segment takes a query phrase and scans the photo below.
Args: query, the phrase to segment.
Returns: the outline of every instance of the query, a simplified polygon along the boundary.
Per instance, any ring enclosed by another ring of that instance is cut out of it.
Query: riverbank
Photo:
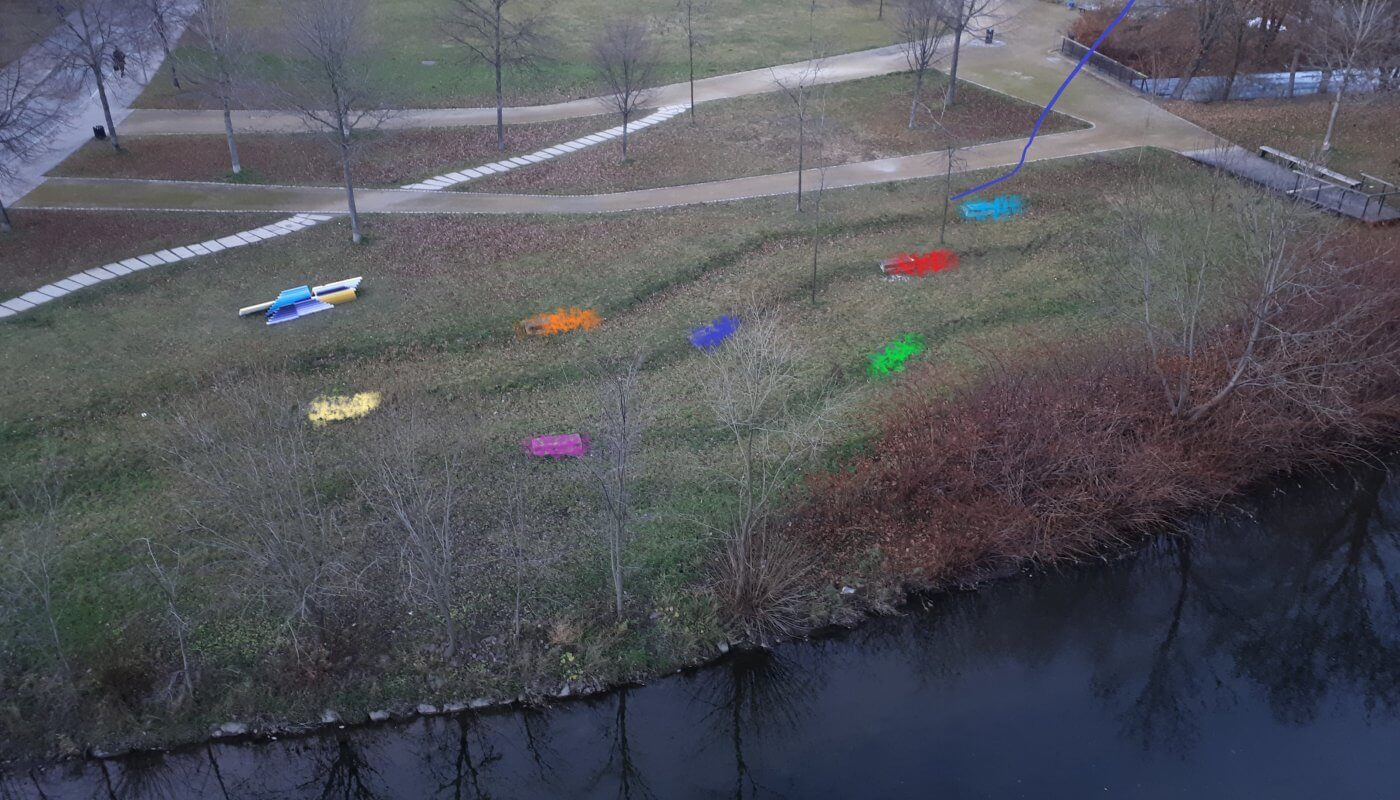
[[[749,795],[758,787],[801,797],[833,792],[902,796],[909,785],[995,797],[1023,796],[1026,786],[1065,797],[1109,790],[1131,797],[1226,796],[1315,797],[1325,786],[1356,797],[1382,793],[1399,777],[1391,754],[1400,736],[1390,665],[1400,656],[1400,620],[1384,587],[1400,570],[1400,489],[1392,472],[1362,468],[1262,486],[1229,513],[1189,521],[1182,535],[1163,537],[1114,563],[1050,570],[968,591],[927,597],[899,617],[878,619],[838,635],[730,657],[717,665],[539,711],[471,712],[256,745],[216,742],[209,747],[46,770],[5,785],[11,796],[84,797],[138,787],[177,787],[180,800],[298,796],[349,787],[375,797],[449,798],[470,792],[477,796],[601,798],[645,790],[658,797]]]
[[[1208,511],[1270,478],[1374,457],[1400,444],[1400,258],[1387,240],[1366,236],[1328,243],[1315,253],[1305,239],[1284,245],[1286,222],[1264,225],[1275,237],[1259,255],[1272,271],[1256,282],[1242,281],[1233,314],[1228,310],[1185,340],[1146,320],[1144,340],[1088,341],[1069,346],[1023,348],[1000,355],[994,368],[953,388],[933,365],[919,366],[882,409],[879,432],[865,453],[810,481],[812,497],[793,522],[794,532],[821,553],[828,574],[837,583],[892,583],[927,590],[961,586],[1023,566],[1087,560],[1135,544],[1190,514]]]

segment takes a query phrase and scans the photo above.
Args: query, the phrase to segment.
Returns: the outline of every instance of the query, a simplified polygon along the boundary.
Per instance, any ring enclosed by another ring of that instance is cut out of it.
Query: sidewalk
[[[0,196],[10,205],[18,205],[18,201],[44,181],[44,175],[91,139],[93,126],[107,125],[91,72],[86,72],[63,103],[69,116],[67,123],[51,137],[49,150],[33,160],[19,166],[18,178],[8,182],[0,181]],[[160,71],[164,61],[164,52],[157,38],[133,30],[123,42],[123,49],[127,51],[126,76],[115,75],[109,69],[104,74],[111,114],[120,135],[127,135],[122,121],[129,115],[129,106],[141,93],[150,80],[166,76]],[[23,61],[32,69],[48,72],[58,67],[45,45],[63,32],[56,29],[46,41],[31,47]],[[176,22],[169,32],[174,41],[183,31],[183,24]]]

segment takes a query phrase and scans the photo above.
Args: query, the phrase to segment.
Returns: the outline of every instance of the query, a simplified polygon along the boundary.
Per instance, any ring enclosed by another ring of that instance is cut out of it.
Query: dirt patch
[[[122,259],[198,242],[261,226],[286,215],[248,214],[179,214],[31,210],[11,209],[14,232],[0,236],[0,299],[8,299],[73,273]]]
[[[371,133],[355,158],[354,175],[358,184],[366,186],[396,186],[467,167],[495,161],[506,155],[522,155],[611,125],[595,117],[553,123],[507,127],[505,154],[496,149],[495,127],[437,128]],[[125,138],[122,152],[92,141],[49,173],[60,176],[218,181],[229,178],[229,155],[225,136],[154,136]],[[340,185],[342,178],[338,155],[323,137],[313,134],[245,134],[236,137],[245,180],[253,177],[255,182],[308,185]]]

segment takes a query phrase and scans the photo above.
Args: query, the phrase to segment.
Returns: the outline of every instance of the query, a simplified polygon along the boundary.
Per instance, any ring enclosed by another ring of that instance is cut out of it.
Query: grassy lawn
[[[716,0],[702,30],[709,44],[697,56],[697,78],[801,60],[810,54],[812,36],[820,52],[839,53],[891,44],[893,13],[877,21],[875,3],[861,0],[828,0],[818,5],[814,28],[808,25],[809,0]],[[407,107],[490,105],[494,81],[488,69],[464,63],[464,50],[443,34],[437,21],[447,5],[437,0],[400,0],[371,4],[373,43],[372,74],[381,77],[392,106]],[[657,21],[661,51],[657,79],[664,83],[681,80],[685,74],[684,34],[670,21],[675,17],[673,0],[572,0],[551,5],[549,61],[535,70],[509,76],[507,86],[510,104],[545,102],[596,94],[597,87],[590,61],[591,44],[608,20],[627,15]],[[283,4],[275,0],[239,0],[241,23],[254,32],[259,78],[271,82],[287,76],[287,55],[292,52],[285,31],[288,22]],[[168,80],[154,80],[136,104],[146,107],[207,107],[212,101],[196,92],[177,93]],[[543,8],[543,0],[521,0],[510,8],[533,12]],[[198,58],[199,43],[190,37],[181,44],[186,55]],[[247,100],[255,108],[257,97]]]
[[[797,134],[788,99],[776,93],[701,104],[696,126],[683,117],[639,132],[629,138],[629,162],[619,162],[620,144],[600,145],[524,169],[459,186],[461,190],[537,193],[576,193],[618,191],[786,171],[795,167]],[[825,111],[823,157],[827,163],[853,162],[947,148],[950,137],[965,145],[1021,136],[1039,113],[1039,108],[971,84],[963,84],[960,103],[942,120],[945,130],[906,127],[912,80],[910,75],[892,75],[821,87]],[[501,159],[491,127],[389,131],[371,134],[357,157],[356,180],[362,186],[394,186]],[[91,141],[50,173],[63,176],[181,180],[227,180],[227,141],[221,136],[129,136],[122,152]],[[309,134],[246,134],[238,138],[245,181],[295,185],[339,185],[341,178],[337,157],[320,136]],[[512,126],[507,129],[509,155],[524,154],[616,125],[614,117],[601,116],[559,122]],[[1055,113],[1043,127],[1048,134],[1083,127],[1072,118]],[[925,102],[937,101],[947,80],[941,73],[932,73],[926,81]],[[814,121],[808,135],[818,138]]]
[[[57,16],[49,9],[49,4],[30,0],[0,0],[0,45],[0,68],[24,54],[34,43],[43,39],[57,25]]]
[[[225,236],[235,232],[259,227],[286,216],[262,214],[167,214],[155,212],[99,212],[10,209],[15,228],[10,234],[0,235],[0,299],[8,299],[74,273],[114,261]]]
[[[1304,158],[1314,159],[1321,147],[1331,109],[1332,97],[1314,96],[1290,100],[1276,99],[1214,103],[1164,102],[1168,110],[1248,149],[1268,145]],[[1346,99],[1340,112],[1334,137],[1334,148],[1325,163],[1332,168],[1356,179],[1362,171],[1400,184],[1400,150],[1395,146],[1400,128],[1400,95],[1352,95]]]
[[[195,705],[174,716],[109,698],[107,678],[97,679],[80,720],[25,694],[0,721],[12,743],[60,726],[96,740],[152,729],[177,737],[229,718],[313,718],[327,705],[349,715],[390,703],[506,693],[559,680],[562,648],[579,653],[582,674],[602,681],[648,673],[705,651],[721,636],[704,586],[716,543],[699,522],[716,522],[725,497],[704,467],[727,465],[729,452],[702,398],[703,359],[685,340],[690,328],[755,303],[778,308],[809,353],[802,380],[813,386],[830,380],[851,403],[844,442],[863,436],[862,410],[891,384],[866,378],[866,355],[909,331],[927,339],[927,358],[957,370],[976,365],[982,348],[1103,331],[1130,296],[1109,290],[1122,259],[1100,221],[1111,211],[1105,188],[1130,180],[1138,153],[1030,165],[1015,183],[1029,205],[1024,216],[997,223],[952,222],[949,238],[964,260],[957,270],[906,283],[885,282],[874,264],[895,251],[931,248],[936,239],[937,186],[920,181],[831,193],[825,205],[817,305],[809,303],[809,225],[783,198],[622,216],[538,219],[410,216],[370,218],[368,244],[352,248],[340,221],[272,243],[140,273],[0,323],[0,361],[8,386],[0,400],[1,486],[32,484],[42,452],[53,451],[72,460],[61,523],[70,546],[59,568],[59,626],[74,662],[98,669],[170,651],[142,620],[160,619],[157,597],[133,577],[138,537],[188,548],[174,485],[156,456],[171,409],[205,393],[209,377],[257,365],[287,376],[302,397],[380,389],[396,402],[417,401],[476,430],[482,441],[472,494],[494,497],[513,481],[522,436],[588,430],[595,390],[584,369],[597,356],[645,354],[644,390],[658,414],[641,451],[636,502],[643,515],[629,554],[628,601],[638,613],[622,628],[604,622],[607,594],[600,538],[593,534],[597,490],[569,464],[531,463],[525,477],[543,544],[562,559],[531,588],[527,625],[538,645],[530,662],[497,658],[510,618],[506,591],[488,574],[463,609],[475,648],[464,664],[447,665],[419,655],[432,634],[400,615],[350,661],[299,683],[281,669],[288,647],[274,619],[228,599],[240,595],[211,559],[196,575],[191,601],[203,684]],[[233,311],[291,285],[353,276],[366,276],[360,301],[277,329]],[[607,321],[592,333],[520,341],[511,334],[516,320],[561,306],[595,308]],[[351,472],[377,423],[374,417],[337,427],[323,442]],[[1207,175],[1178,158],[1152,153],[1146,164],[1161,181],[1194,182]],[[8,635],[26,675],[53,668],[42,644]],[[25,519],[0,505],[0,537],[13,536]],[[392,616],[395,598],[379,595],[372,605]],[[345,509],[347,524],[364,524],[354,508]]]
[[[424,178],[527,153],[612,126],[603,116],[507,127],[507,152],[498,151],[492,126],[372,132],[367,134],[355,160],[355,179],[358,186],[398,186]],[[88,143],[49,173],[59,176],[209,181],[232,180],[226,137],[219,135],[126,137],[122,152],[96,142]],[[237,178],[241,182],[299,185],[343,185],[339,157],[323,136],[310,134],[246,134],[236,137],[243,171]]]
[[[799,136],[791,102],[783,93],[773,93],[699,105],[696,126],[683,116],[629,138],[628,162],[620,161],[620,144],[606,144],[524,170],[497,175],[456,188],[467,191],[493,191],[541,194],[621,191],[795,170]],[[934,129],[925,119],[917,130],[907,128],[913,75],[899,74],[823,86],[808,125],[808,166],[818,163],[839,164],[944,149],[953,141],[966,145],[1019,137],[1030,128],[1040,109],[1010,97],[962,82],[959,101],[941,122],[945,130]],[[922,100],[936,108],[947,81],[943,73],[930,73]],[[1078,129],[1083,123],[1056,113],[1043,125],[1046,133]]]

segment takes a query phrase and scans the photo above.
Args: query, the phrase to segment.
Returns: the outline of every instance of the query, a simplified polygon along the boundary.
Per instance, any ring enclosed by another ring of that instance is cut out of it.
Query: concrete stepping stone
[[[83,286],[89,286],[94,285],[99,282],[99,280],[83,272],[80,272],[68,277],[69,279]]]
[[[116,276],[129,274],[134,271],[125,265],[117,263],[113,263],[104,265],[103,269],[104,269]]]
[[[70,292],[82,288],[84,285],[70,278],[66,278],[58,281],[53,284],[56,286]]]
[[[0,303],[0,307],[4,307],[14,313],[18,313],[32,308],[36,305],[23,300],[19,298],[14,298]]]
[[[164,260],[153,254],[147,254],[122,262],[123,266],[127,266],[133,270],[143,269],[149,266],[155,266],[165,264]],[[138,262],[133,264],[132,261]]]
[[[45,295],[49,298],[57,299],[66,295],[70,292],[52,284],[40,287],[36,291],[41,294]]]
[[[37,291],[31,291],[20,296],[20,299],[34,305],[38,305],[47,302],[53,298],[50,296]]]
[[[100,281],[108,280],[118,276],[115,274],[101,267],[97,267],[85,271],[85,274],[95,278]]]

